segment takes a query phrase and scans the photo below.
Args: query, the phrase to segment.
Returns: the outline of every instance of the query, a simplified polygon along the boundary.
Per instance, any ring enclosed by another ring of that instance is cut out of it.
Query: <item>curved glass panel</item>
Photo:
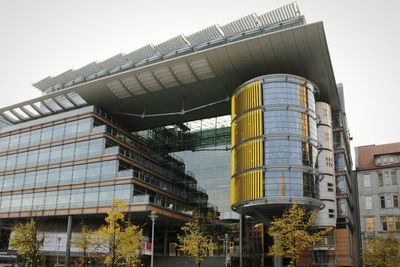
[[[264,144],[265,166],[267,170],[264,177],[265,197],[282,196],[317,197],[318,190],[312,169],[315,168],[315,161],[317,153],[316,147],[310,140],[317,140],[317,133],[315,117],[315,109],[314,88],[311,83],[299,77],[290,76],[290,79],[274,79],[269,80],[267,75],[262,84],[263,92],[263,105],[265,110],[263,114],[264,126],[264,136],[266,140]]]
[[[234,205],[240,202],[262,198],[276,197],[305,197],[318,199],[318,180],[315,175],[316,171],[317,143],[317,131],[314,94],[315,88],[313,84],[305,79],[297,76],[282,74],[259,77],[250,81],[239,88],[235,93],[232,99],[232,160],[231,203]],[[263,183],[259,184],[258,176],[254,173],[262,175]],[[261,129],[258,129],[260,121],[257,115],[261,113]],[[261,101],[253,98],[260,95]],[[258,87],[253,85],[259,83]]]

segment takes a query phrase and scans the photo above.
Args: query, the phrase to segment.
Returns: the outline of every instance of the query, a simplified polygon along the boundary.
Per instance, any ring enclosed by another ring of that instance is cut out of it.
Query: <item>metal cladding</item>
[[[324,203],[325,207],[320,211],[317,214],[315,225],[318,227],[336,227],[336,189],[334,161],[333,142],[332,122],[331,109],[329,104],[322,102],[317,102],[316,105],[317,121],[318,119],[317,128],[318,142],[319,146],[318,161],[318,170],[320,174],[319,190],[320,194],[320,200]]]
[[[247,214],[250,209],[259,208],[271,211],[277,208],[294,203],[312,208],[321,208],[322,204],[319,200],[318,189],[318,174],[316,169],[317,147],[317,131],[314,93],[317,89],[311,82],[301,77],[287,74],[275,74],[258,77],[247,82],[236,90],[232,98],[232,167],[231,190],[231,204],[233,209],[242,214]]]

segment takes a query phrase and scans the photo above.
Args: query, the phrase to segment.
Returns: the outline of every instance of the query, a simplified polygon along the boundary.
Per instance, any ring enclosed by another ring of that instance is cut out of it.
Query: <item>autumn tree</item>
[[[86,267],[88,264],[89,255],[89,251],[93,249],[96,244],[96,240],[94,236],[94,233],[86,224],[82,223],[82,227],[80,233],[75,237],[72,244],[82,252],[82,256],[80,259],[80,263],[81,263],[83,267]]]
[[[37,226],[34,220],[29,221],[31,222],[23,223],[19,224],[13,228],[13,233],[10,239],[10,248],[16,249],[16,253],[23,258],[25,262],[29,262],[31,266],[35,267],[38,262],[40,254],[40,251],[39,251],[43,244],[43,237],[39,239]]]
[[[196,214],[193,219],[180,228],[185,233],[182,235],[178,235],[179,244],[179,248],[183,253],[188,255],[193,258],[193,259],[198,265],[200,267],[204,257],[208,255],[210,251],[216,250],[216,246],[211,237],[204,235],[201,230],[200,219]]]
[[[328,233],[331,229],[316,231],[313,226],[316,218],[316,211],[311,211],[309,212],[305,209],[294,204],[286,211],[285,211],[281,218],[274,218],[268,230],[268,234],[275,239],[274,245],[269,248],[269,256],[283,256],[291,259],[291,262],[289,266],[296,266],[298,259],[305,251],[307,249],[311,247],[316,243],[320,241],[322,236]]]
[[[141,240],[143,235],[143,231],[137,226],[127,222],[124,230],[121,236],[121,245],[122,243],[121,252],[121,256],[128,267],[134,266],[140,262],[140,258]]]
[[[379,237],[375,239],[368,240],[368,248],[364,250],[362,254],[364,266],[369,267],[396,267],[400,266],[400,240],[393,235],[389,235],[389,236],[385,238],[383,237]]]
[[[106,224],[98,229],[96,232],[100,245],[107,253],[103,263],[112,267],[114,267],[121,263],[131,265],[139,261],[139,256],[137,251],[140,247],[140,240],[142,236],[142,231],[138,227],[131,224],[127,221],[123,212],[128,208],[124,200],[113,200],[111,210],[107,213]]]

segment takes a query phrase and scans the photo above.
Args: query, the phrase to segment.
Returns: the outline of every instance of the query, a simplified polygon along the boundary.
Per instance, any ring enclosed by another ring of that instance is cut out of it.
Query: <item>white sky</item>
[[[40,91],[30,85],[50,75],[55,76],[71,68],[78,68],[96,60],[103,60],[121,52],[127,53],[150,43],[156,44],[180,34],[189,34],[214,24],[221,25],[252,13],[262,14],[291,2],[290,0],[248,0],[244,1],[230,0],[218,0],[184,1],[174,0],[162,1],[116,0],[112,1],[100,0],[0,0],[0,107],[11,105],[40,95]],[[298,4],[308,23],[323,20],[336,80],[344,84],[348,120],[353,139],[352,146],[400,142],[400,18],[400,0],[299,0]]]

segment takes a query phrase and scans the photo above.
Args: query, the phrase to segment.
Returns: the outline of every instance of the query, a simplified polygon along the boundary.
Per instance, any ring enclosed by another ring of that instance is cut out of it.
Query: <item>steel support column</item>
[[[239,257],[240,267],[244,267],[243,262],[243,254],[244,256],[243,249],[243,239],[245,235],[245,217],[244,215],[240,215],[239,228]]]
[[[68,216],[67,236],[67,240],[65,256],[65,261],[64,265],[65,267],[69,267],[70,265],[70,251],[71,243],[72,225],[72,216]]]

